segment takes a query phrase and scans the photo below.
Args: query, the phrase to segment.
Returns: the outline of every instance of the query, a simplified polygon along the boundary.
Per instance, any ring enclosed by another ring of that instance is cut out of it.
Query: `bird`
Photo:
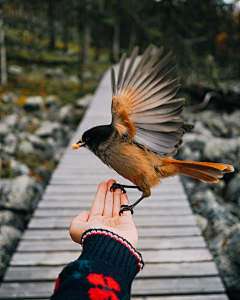
[[[192,177],[205,182],[217,182],[225,173],[234,172],[233,166],[222,163],[184,161],[173,159],[183,141],[183,135],[194,128],[193,124],[188,123],[180,117],[185,102],[184,98],[173,99],[180,87],[180,77],[174,76],[178,67],[175,63],[175,57],[171,51],[161,58],[164,50],[163,46],[151,55],[153,48],[152,43],[145,51],[142,56],[138,56],[139,46],[135,46],[126,68],[126,52],[121,56],[117,77],[112,66],[111,70],[112,103],[111,108],[112,119],[110,124],[93,127],[83,133],[78,142],[72,145],[72,149],[84,147],[93,152],[102,162],[133,183],[133,186],[114,183],[111,187],[111,191],[120,188],[124,194],[127,188],[135,188],[142,192],[141,197],[131,205],[122,205],[119,215],[128,210],[133,214],[133,208],[141,201],[151,195],[151,188],[161,183],[162,179],[180,174]]]

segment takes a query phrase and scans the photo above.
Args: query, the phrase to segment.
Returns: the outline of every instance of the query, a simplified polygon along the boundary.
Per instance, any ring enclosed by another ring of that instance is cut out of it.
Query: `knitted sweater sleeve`
[[[130,299],[131,288],[132,282],[137,273],[143,268],[143,263],[141,254],[134,249],[125,239],[109,231],[100,229],[90,229],[83,234],[81,242],[83,247],[82,253],[76,261],[72,262],[65,267],[60,274],[56,282],[54,293],[50,300],[56,300],[69,299],[73,300],[78,299],[105,300],[109,299],[113,300]]]

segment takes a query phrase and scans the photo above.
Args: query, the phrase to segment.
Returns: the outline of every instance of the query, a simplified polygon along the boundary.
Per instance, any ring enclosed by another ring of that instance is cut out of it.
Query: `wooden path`
[[[85,149],[72,151],[70,145],[78,140],[84,130],[95,125],[110,122],[110,75],[108,71],[103,78],[95,94],[94,99],[83,120],[52,176],[51,180],[24,234],[12,259],[0,289],[0,299],[48,299],[52,293],[55,279],[64,266],[78,257],[81,247],[71,241],[68,231],[71,219],[83,210],[89,210],[98,185],[102,181],[112,178],[122,183],[126,182],[113,171],[104,166],[95,156]],[[143,201],[135,210],[134,220],[138,227],[139,237],[138,250],[142,253],[145,263],[145,268],[134,281],[132,291],[132,299],[161,300],[227,300],[222,283],[215,265],[197,226],[179,178],[174,178],[164,180],[163,184],[154,189],[151,198]],[[128,191],[130,202],[135,201],[139,196],[139,192]]]

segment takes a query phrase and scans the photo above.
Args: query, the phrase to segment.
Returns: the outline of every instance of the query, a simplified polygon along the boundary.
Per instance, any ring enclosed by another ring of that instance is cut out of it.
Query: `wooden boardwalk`
[[[79,256],[81,247],[70,239],[68,231],[71,219],[83,210],[89,210],[99,183],[112,178],[122,183],[127,182],[105,166],[90,151],[83,149],[72,151],[70,145],[78,140],[84,130],[95,125],[110,122],[110,101],[111,97],[110,86],[110,75],[108,71],[103,78],[96,92],[92,103],[69,145],[58,166],[55,170],[42,198],[19,244],[16,252],[13,256],[0,289],[0,299],[48,299],[52,293],[55,279],[64,266]],[[179,177],[164,180],[162,184],[154,189],[151,198],[144,200],[135,210],[134,220],[138,227],[139,237],[138,250],[142,253],[145,263],[145,268],[134,281],[132,291],[132,299],[161,300],[227,300],[223,285],[211,255],[197,226]],[[129,191],[128,195],[131,203],[136,200],[140,193],[135,191]]]

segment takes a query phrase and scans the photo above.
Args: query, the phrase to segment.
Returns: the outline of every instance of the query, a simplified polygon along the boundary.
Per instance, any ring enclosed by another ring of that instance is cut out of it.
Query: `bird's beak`
[[[72,145],[72,149],[75,150],[79,148],[80,147],[82,147],[86,144],[82,141],[82,137],[78,142]]]

